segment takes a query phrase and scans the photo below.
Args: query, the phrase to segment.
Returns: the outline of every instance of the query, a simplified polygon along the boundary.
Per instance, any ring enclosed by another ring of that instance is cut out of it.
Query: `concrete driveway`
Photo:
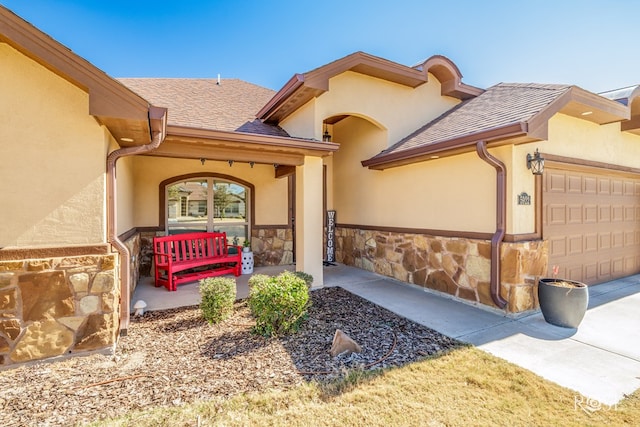
[[[358,269],[338,265],[325,268],[325,285],[342,287],[392,311],[449,336],[472,344],[486,351],[531,371],[553,382],[576,391],[576,398],[595,399],[603,404],[613,405],[640,387],[640,274],[591,287],[589,308],[578,330],[558,327],[546,323],[540,312],[515,318],[507,317],[499,313],[480,308],[381,276]]]

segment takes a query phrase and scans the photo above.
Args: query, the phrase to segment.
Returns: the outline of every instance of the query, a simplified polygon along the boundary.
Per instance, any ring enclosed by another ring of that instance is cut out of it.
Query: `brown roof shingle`
[[[539,84],[531,83],[500,83],[488,89],[477,97],[461,103],[457,106],[382,152],[378,156],[385,155],[448,140],[514,123],[525,122],[534,117],[573,86],[567,85]]]
[[[119,78],[120,82],[153,104],[168,108],[168,124],[173,125],[223,131],[233,131],[285,137],[289,136],[281,127],[263,123],[254,116],[274,94],[272,90],[237,79],[222,79],[218,86],[216,79],[164,78]]]

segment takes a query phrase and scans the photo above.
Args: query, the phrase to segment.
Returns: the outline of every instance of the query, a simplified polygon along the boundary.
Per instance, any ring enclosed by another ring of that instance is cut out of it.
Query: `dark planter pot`
[[[588,287],[583,283],[567,280],[548,278],[541,278],[538,284],[538,293],[540,308],[543,314],[545,321],[554,325],[567,328],[577,328],[586,313],[589,299]],[[552,284],[560,281],[566,282],[575,285],[574,287],[565,287]]]

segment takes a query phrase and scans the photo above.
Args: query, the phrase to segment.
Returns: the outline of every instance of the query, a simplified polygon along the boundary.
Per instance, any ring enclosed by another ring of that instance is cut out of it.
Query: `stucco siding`
[[[255,224],[260,225],[282,225],[288,223],[288,182],[286,178],[276,179],[273,165],[265,165],[255,164],[252,169],[248,163],[235,162],[231,168],[227,162],[207,161],[203,166],[198,159],[188,160],[147,157],[136,157],[134,160],[135,170],[134,174],[135,188],[133,205],[135,226],[157,226],[159,215],[159,186],[162,181],[170,178],[189,174],[208,173],[215,173],[234,177],[253,184],[255,188]]]
[[[0,42],[0,92],[2,96],[0,104],[0,158],[2,162],[0,169],[0,193],[2,197],[2,220],[0,224],[0,247],[37,247],[100,243],[106,242],[105,159],[108,145],[103,129],[89,113],[88,94],[7,45]]]
[[[333,155],[334,205],[338,213],[338,222],[344,224],[460,231],[495,232],[495,207],[496,201],[495,170],[479,158],[474,152],[454,157],[440,159],[379,171],[363,168],[360,162],[379,151],[384,144],[385,133],[364,119],[348,118],[335,125],[336,133],[341,141],[341,148]]]

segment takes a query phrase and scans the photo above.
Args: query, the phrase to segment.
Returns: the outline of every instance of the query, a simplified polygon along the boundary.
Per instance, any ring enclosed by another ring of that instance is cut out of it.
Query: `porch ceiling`
[[[219,131],[173,126],[167,126],[167,137],[160,147],[146,155],[175,158],[192,159],[202,159],[224,161],[254,162],[258,163],[297,166],[304,164],[304,156],[324,157],[339,149],[339,144],[309,140],[268,136],[264,135]]]

